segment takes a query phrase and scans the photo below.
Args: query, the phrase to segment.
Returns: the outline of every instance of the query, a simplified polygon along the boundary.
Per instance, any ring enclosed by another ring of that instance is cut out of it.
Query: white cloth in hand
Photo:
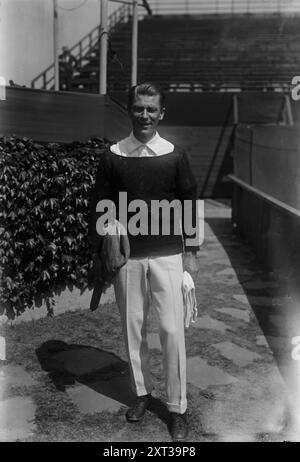
[[[184,310],[184,324],[187,329],[191,322],[196,322],[198,312],[197,307],[197,303],[195,293],[195,287],[194,282],[190,274],[186,271],[184,271],[183,274],[182,290],[183,294]]]

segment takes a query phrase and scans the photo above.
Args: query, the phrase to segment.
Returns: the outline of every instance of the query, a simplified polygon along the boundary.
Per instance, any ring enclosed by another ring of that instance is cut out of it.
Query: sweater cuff
[[[187,252],[197,253],[200,249],[200,246],[199,245],[195,246],[191,246],[185,245],[184,247],[184,251]]]

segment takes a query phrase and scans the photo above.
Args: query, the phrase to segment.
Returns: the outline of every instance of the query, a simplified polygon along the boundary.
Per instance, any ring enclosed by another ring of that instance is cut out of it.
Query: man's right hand
[[[92,256],[92,267],[89,273],[89,284],[93,284],[92,285],[98,280],[101,278],[102,267],[100,258],[99,257],[98,253],[93,253]]]

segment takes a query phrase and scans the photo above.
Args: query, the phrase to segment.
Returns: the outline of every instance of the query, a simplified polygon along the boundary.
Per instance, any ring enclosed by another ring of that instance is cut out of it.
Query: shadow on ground
[[[36,351],[36,355],[43,370],[47,372],[55,387],[60,391],[66,391],[66,387],[74,384],[78,382],[90,388],[98,393],[123,404],[127,406],[132,406],[135,400],[135,395],[131,390],[130,375],[128,363],[124,361],[114,354],[91,346],[72,344],[68,344],[59,340],[51,340],[42,344]],[[148,410],[154,414],[169,427],[169,415],[166,405],[161,401],[153,396]]]

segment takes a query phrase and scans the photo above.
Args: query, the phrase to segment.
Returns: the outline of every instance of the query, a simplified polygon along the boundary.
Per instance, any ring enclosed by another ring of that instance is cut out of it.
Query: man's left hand
[[[196,253],[192,252],[188,251],[190,252],[185,252],[183,256],[183,270],[188,272],[193,276],[197,275],[198,272],[200,268],[200,263]]]

